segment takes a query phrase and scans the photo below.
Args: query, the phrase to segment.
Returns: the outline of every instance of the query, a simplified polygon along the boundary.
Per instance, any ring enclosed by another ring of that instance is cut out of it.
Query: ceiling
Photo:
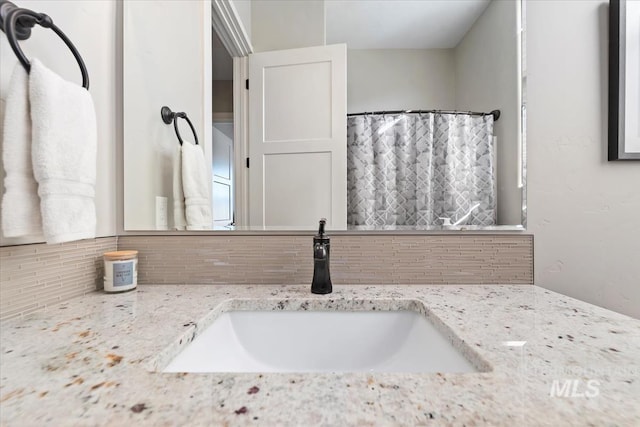
[[[326,44],[347,43],[349,49],[421,49],[454,48],[460,41],[487,7],[491,0],[325,0],[326,24]],[[232,60],[217,35],[213,31],[213,80],[232,80],[233,70]]]
[[[454,48],[460,41],[489,4],[491,0],[326,0],[326,44],[346,43],[350,49],[421,49]]]

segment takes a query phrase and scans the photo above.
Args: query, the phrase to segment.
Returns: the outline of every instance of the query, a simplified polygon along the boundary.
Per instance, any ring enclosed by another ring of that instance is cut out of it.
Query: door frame
[[[233,100],[234,116],[233,120],[234,126],[234,187],[235,221],[236,229],[241,229],[249,225],[249,169],[248,165],[249,151],[249,100],[245,82],[248,82],[248,56],[233,58]]]

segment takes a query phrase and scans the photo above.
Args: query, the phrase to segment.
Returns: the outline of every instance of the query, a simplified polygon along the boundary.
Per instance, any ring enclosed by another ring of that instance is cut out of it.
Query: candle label
[[[127,286],[133,284],[133,266],[134,262],[133,261],[126,263],[115,263],[113,266],[113,284],[115,287],[120,286]]]

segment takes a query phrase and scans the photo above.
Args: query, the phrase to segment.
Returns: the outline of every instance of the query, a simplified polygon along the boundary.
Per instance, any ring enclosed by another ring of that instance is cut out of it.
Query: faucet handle
[[[321,238],[323,238],[325,232],[326,218],[321,218],[319,221],[319,225],[318,236]]]
[[[443,221],[442,226],[452,226],[451,219],[446,217],[439,217],[438,219],[442,220]]]

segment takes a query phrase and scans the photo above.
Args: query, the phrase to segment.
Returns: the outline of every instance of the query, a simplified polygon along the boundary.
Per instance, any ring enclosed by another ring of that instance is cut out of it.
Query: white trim
[[[230,0],[212,0],[211,2],[212,18],[211,16],[212,25],[226,49],[233,58],[246,56],[251,53],[253,49],[249,38],[236,9]]]
[[[204,150],[205,159],[208,159],[209,166],[212,164],[213,154],[213,131],[209,119],[212,115],[213,103],[212,96],[213,74],[213,65],[211,60],[212,50],[212,36],[213,28],[209,25],[211,12],[206,3],[202,6],[202,19],[201,23],[203,42],[202,58],[204,58],[202,66],[202,77],[203,81],[202,94],[202,115],[200,119],[202,124],[202,138],[201,142]],[[213,175],[211,165],[206,170],[208,184],[209,204],[212,208]]]
[[[247,226],[249,223],[249,199],[248,201],[249,170],[246,166],[246,158],[248,157],[249,123],[248,119],[249,107],[248,91],[245,86],[245,82],[248,77],[248,57],[233,57],[233,72],[234,134],[234,157],[235,179],[234,184],[235,216],[235,224],[238,226]]]
[[[521,2],[516,2],[516,42],[517,50],[516,54],[517,60],[517,76],[519,76],[517,80],[517,104],[521,109],[520,114],[516,114],[516,131],[518,136],[516,146],[516,184],[517,188],[522,189],[524,186],[523,171],[523,152],[522,129],[523,131],[522,108],[523,103],[522,94],[523,82],[522,73],[523,69],[522,58],[522,54],[523,28]]]

